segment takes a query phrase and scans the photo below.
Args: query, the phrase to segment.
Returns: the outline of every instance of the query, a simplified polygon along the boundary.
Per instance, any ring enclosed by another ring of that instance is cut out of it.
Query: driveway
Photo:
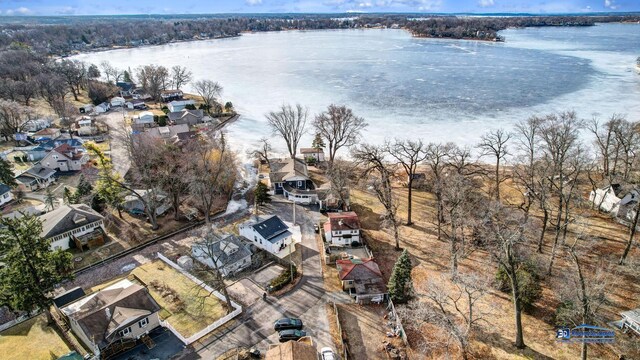
[[[115,171],[122,177],[124,178],[131,165],[127,152],[127,148],[125,144],[125,133],[131,131],[130,127],[124,123],[124,116],[123,109],[119,108],[116,108],[100,116],[108,127],[110,139],[110,154]]]
[[[329,297],[325,292],[319,254],[313,226],[319,217],[319,213],[308,211],[298,205],[296,212],[297,218],[296,224],[301,226],[302,238],[301,248],[303,263],[303,276],[294,289],[280,298],[270,297],[265,301],[260,300],[245,308],[242,317],[232,325],[227,328],[225,332],[206,337],[193,344],[200,358],[205,359],[214,359],[229,350],[240,346],[249,348],[254,346],[263,352],[267,350],[269,345],[278,343],[277,333],[273,329],[273,323],[279,318],[288,316],[301,318],[305,324],[305,329],[317,344],[318,349],[325,346],[334,347],[329,332],[329,327],[325,304]],[[277,214],[287,221],[292,221],[292,205],[284,203],[275,203],[270,206],[269,212]]]

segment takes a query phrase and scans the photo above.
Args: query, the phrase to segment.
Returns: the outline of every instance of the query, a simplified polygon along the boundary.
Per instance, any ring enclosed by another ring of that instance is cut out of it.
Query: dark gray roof
[[[217,260],[218,264],[222,264],[222,266],[234,264],[239,261],[251,255],[251,252],[245,242],[244,242],[238,237],[234,235],[230,235],[220,240],[209,243],[200,243],[196,246],[209,246],[210,250],[209,254],[213,254]]]
[[[0,195],[2,195],[10,191],[11,191],[11,189],[8,185],[1,183],[0,184]]]
[[[38,164],[34,166],[29,169],[24,173],[19,176],[21,176],[36,177],[34,178],[46,179],[48,178],[56,172],[55,170],[46,168]]]
[[[134,84],[130,82],[117,82],[116,85],[118,87],[122,90],[125,91],[130,91],[134,86]]]
[[[83,289],[79,287],[75,287],[61,294],[53,299],[53,301],[56,307],[60,308],[86,295]]]
[[[38,217],[42,222],[42,232],[41,236],[44,238],[52,237],[83,226],[103,219],[104,217],[88,206],[84,204],[79,204],[75,205],[64,205],[55,210]]]
[[[281,234],[288,231],[288,227],[279,217],[274,215],[251,226],[265,239],[268,240],[276,237]]]
[[[202,109],[191,110],[185,109],[184,110],[175,112],[171,112],[167,113],[169,120],[174,122],[185,117],[193,116],[194,117],[201,121],[204,116],[204,113]]]

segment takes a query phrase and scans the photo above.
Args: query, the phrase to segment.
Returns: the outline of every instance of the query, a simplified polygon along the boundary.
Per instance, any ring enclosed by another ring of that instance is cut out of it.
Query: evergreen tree
[[[123,76],[123,81],[131,83],[132,81],[130,74],[131,73],[127,70],[125,70]]]
[[[269,189],[266,184],[260,181],[256,186],[254,193],[255,198],[258,205],[262,205],[265,203],[270,203],[271,201],[271,195],[268,193]]]
[[[68,187],[65,186],[64,189],[63,195],[63,199],[66,204],[75,204],[76,202],[76,198],[74,194],[70,191]]]
[[[312,143],[312,147],[317,149],[321,149],[325,147],[326,146],[323,138],[320,133],[316,133],[316,134]]]
[[[388,285],[388,292],[391,300],[397,303],[401,303],[406,302],[409,298],[413,289],[411,276],[412,264],[407,250],[405,249],[395,263]]]
[[[0,220],[0,251],[3,255],[2,261],[4,265],[0,270],[0,300],[14,311],[32,311],[38,309],[46,311],[49,321],[51,321],[51,316],[48,310],[51,303],[48,294],[53,290],[54,286],[64,280],[72,278],[72,254],[61,250],[51,251],[49,240],[41,238],[42,225],[39,219],[32,215],[23,214],[20,218],[10,219],[4,218]]]
[[[77,200],[82,199],[81,198],[90,194],[92,193],[93,187],[86,179],[81,173],[75,196]]]
[[[12,188],[16,187],[18,185],[15,179],[15,176],[12,169],[11,164],[7,161],[1,158],[0,159],[0,182],[4,183]]]

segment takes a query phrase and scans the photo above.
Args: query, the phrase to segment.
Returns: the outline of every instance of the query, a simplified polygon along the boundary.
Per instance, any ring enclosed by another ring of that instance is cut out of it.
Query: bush
[[[534,264],[528,263],[524,263],[517,269],[516,274],[520,289],[520,296],[523,307],[524,310],[528,312],[532,310],[534,303],[542,297],[542,288],[540,284],[540,277]],[[501,291],[507,293],[511,293],[511,283],[507,274],[501,266],[496,274],[497,288]]]
[[[360,247],[361,245],[362,244],[358,241],[352,241],[351,244],[352,247]]]
[[[167,106],[164,106],[160,109],[166,114],[168,114],[170,112]]]
[[[281,289],[290,283],[292,278],[291,273],[291,268],[293,269],[294,279],[297,274],[297,269],[294,264],[292,267],[287,267],[286,270],[277,277],[271,281],[270,286],[270,291],[276,291]]]
[[[187,104],[186,106],[185,104],[185,109],[190,110],[196,110],[196,106],[193,104]]]
[[[571,301],[567,300],[560,303],[557,308],[554,317],[554,321],[555,325],[559,327],[572,325],[571,320],[572,314],[575,310],[575,304]]]

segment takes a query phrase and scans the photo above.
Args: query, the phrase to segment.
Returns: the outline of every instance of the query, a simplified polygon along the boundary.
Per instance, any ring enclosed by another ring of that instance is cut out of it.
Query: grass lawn
[[[47,326],[46,320],[46,316],[43,314],[29,320],[4,331],[0,335],[0,357],[18,360],[23,359],[28,360],[49,359],[55,359],[71,351],[71,350],[53,327]]]
[[[165,318],[173,327],[185,337],[189,337],[222,317],[226,314],[226,305],[213,295],[209,296],[206,291],[185,276],[158,259],[157,261],[142,265],[131,272],[147,285],[151,294],[158,303],[165,310],[161,312],[161,317]],[[161,289],[151,284],[153,280],[158,280]],[[181,300],[182,304],[174,298],[175,294]]]

